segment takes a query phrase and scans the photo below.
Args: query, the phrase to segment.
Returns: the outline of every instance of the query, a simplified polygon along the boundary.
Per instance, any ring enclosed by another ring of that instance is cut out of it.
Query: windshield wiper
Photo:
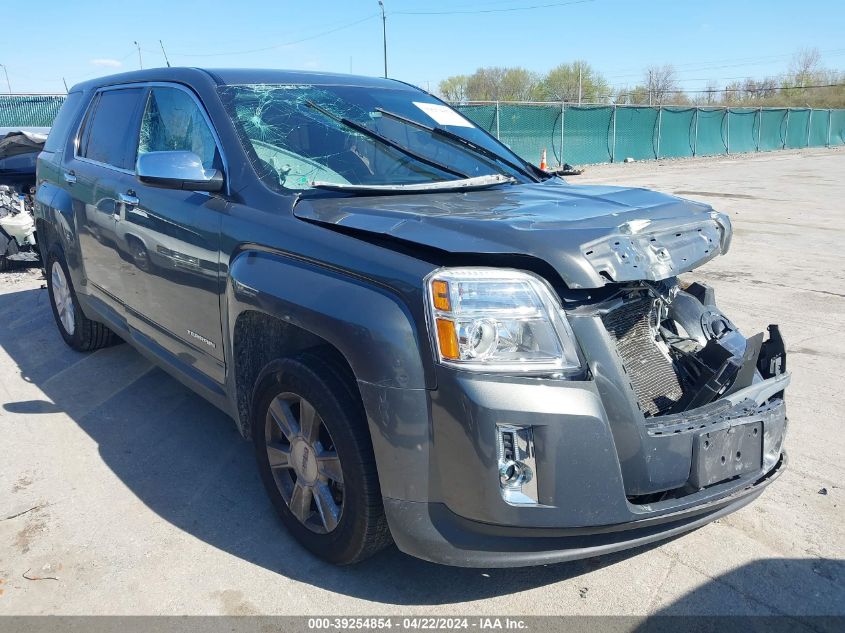
[[[429,126],[399,114],[391,112],[379,107],[374,109],[383,115],[411,126],[431,133],[432,135],[441,136],[466,149],[470,150],[474,153],[499,162],[527,176],[532,180],[537,181],[536,176],[528,171],[524,166],[521,166],[478,144],[448,130],[438,126]]]
[[[319,112],[330,119],[394,149],[417,161],[462,179],[468,178],[468,175],[453,169],[436,161],[427,158],[405,147],[358,123],[347,118],[338,116],[326,109],[307,99],[304,103],[309,107]]]
[[[477,190],[483,189],[503,184],[512,184],[517,181],[512,177],[499,174],[494,174],[461,179],[420,183],[376,185],[362,184],[350,184],[315,181],[311,183],[311,187],[340,192],[389,195],[434,192],[443,192]]]

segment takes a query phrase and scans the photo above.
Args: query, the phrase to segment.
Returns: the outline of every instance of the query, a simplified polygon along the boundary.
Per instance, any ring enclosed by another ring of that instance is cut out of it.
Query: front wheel
[[[252,432],[259,470],[266,489],[282,521],[295,538],[312,553],[332,563],[343,565],[358,562],[371,556],[391,542],[382,504],[374,457],[362,404],[349,380],[329,362],[317,355],[305,355],[298,358],[279,361],[263,372],[256,391]]]

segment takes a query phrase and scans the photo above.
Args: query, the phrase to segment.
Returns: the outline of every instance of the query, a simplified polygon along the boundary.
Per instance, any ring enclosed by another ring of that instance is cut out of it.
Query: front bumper
[[[484,376],[439,367],[435,391],[396,389],[359,382],[367,411],[389,525],[399,549],[423,559],[460,566],[515,566],[550,563],[598,555],[638,546],[692,530],[751,502],[783,469],[786,460],[781,448],[787,422],[781,393],[789,382],[788,373],[758,382],[684,418],[673,418],[670,426],[637,421],[632,409],[623,409],[607,390],[612,382],[523,379]],[[761,468],[699,489],[690,489],[693,437],[705,429],[752,423],[763,425],[765,441]],[[504,500],[498,478],[497,431],[499,425],[532,426],[535,441],[538,504],[517,505]],[[657,490],[670,491],[667,495],[651,494]]]
[[[762,477],[735,493],[685,510],[624,523],[591,528],[557,529],[505,527],[471,521],[454,514],[444,504],[411,502],[385,498],[385,509],[393,537],[399,549],[406,553],[428,561],[455,566],[499,568],[550,564],[599,556],[646,545],[691,531],[743,507],[758,497],[766,487],[782,473],[788,461],[784,452],[775,466]]]

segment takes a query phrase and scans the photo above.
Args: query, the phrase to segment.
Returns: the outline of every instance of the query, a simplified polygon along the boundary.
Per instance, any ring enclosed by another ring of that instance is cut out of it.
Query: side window
[[[143,88],[128,88],[102,91],[93,112],[86,124],[86,129],[83,135],[83,144],[79,151],[80,156],[102,163],[125,169],[134,169],[135,145],[137,126],[136,113],[140,98],[143,92]]]
[[[217,150],[213,136],[197,103],[185,92],[176,88],[154,87],[150,92],[142,119],[138,151],[139,155],[147,152],[180,150],[192,152],[199,156],[204,167],[208,169],[218,166]]]
[[[44,147],[44,151],[49,152],[53,152],[58,151],[64,147],[67,141],[67,137],[70,126],[74,121],[79,110],[83,95],[81,92],[71,92],[66,98],[53,123]]]

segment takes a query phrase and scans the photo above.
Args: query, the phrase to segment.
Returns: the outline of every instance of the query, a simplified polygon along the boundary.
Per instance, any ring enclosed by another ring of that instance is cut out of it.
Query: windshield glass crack
[[[494,139],[452,111],[453,128],[445,135],[432,117],[441,112],[431,107],[444,108],[434,98],[408,87],[388,88],[376,86],[273,84],[223,85],[219,91],[258,177],[273,188],[299,191],[329,185],[357,190],[413,185],[437,184],[433,189],[441,189],[444,182],[488,176],[500,177],[501,181],[489,181],[487,186],[532,180],[522,161]],[[399,116],[383,116],[385,110]],[[456,144],[453,135],[463,139]]]

